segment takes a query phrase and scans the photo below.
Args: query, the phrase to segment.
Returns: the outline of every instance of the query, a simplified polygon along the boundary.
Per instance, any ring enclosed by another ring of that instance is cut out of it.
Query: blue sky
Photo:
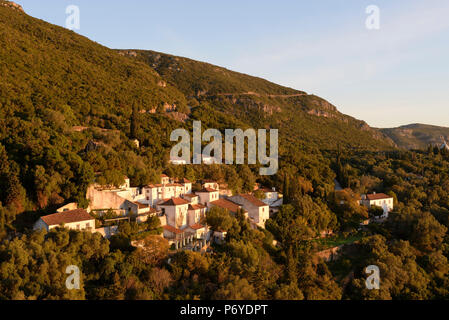
[[[343,0],[289,1],[243,0],[239,1],[191,0],[144,1],[140,0],[17,0],[28,14],[58,25],[65,26],[66,16],[65,10],[68,5],[79,5],[81,28],[77,32],[111,48],[149,49],[187,57],[216,64],[233,70],[265,78],[271,81],[321,96],[337,106],[340,111],[366,121],[374,127],[390,127],[413,123],[424,123],[449,126],[449,1],[445,0],[381,0]],[[364,26],[368,15],[365,11],[368,5],[377,5],[380,10],[380,30],[369,30]]]

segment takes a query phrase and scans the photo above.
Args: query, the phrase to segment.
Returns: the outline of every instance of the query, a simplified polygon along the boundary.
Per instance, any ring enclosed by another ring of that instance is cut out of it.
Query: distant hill
[[[430,125],[422,124],[411,124],[395,128],[381,129],[381,133],[382,132],[393,140],[400,148],[409,149],[424,149],[431,145],[441,145],[443,142],[442,138],[449,142],[449,128]]]

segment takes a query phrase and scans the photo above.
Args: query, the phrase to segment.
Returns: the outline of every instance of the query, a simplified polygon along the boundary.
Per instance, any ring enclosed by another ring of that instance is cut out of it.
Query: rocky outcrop
[[[344,245],[340,245],[342,246],[339,246],[327,249],[316,253],[316,256],[322,259],[327,262],[334,261],[338,259],[339,258],[339,254]]]
[[[10,1],[2,1],[0,4],[2,6],[9,7],[16,10],[23,12],[24,12],[22,6],[14,2]]]
[[[122,50],[124,51],[119,51],[119,55],[125,56],[136,57],[137,57],[137,53],[136,51],[128,50]]]

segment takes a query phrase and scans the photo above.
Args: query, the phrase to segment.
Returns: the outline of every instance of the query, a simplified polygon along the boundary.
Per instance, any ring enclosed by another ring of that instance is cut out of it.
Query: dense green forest
[[[69,31],[31,17],[20,11],[0,6],[0,284],[0,299],[449,299],[448,227],[449,223],[449,156],[446,151],[430,148],[420,151],[401,151],[382,133],[351,117],[342,114],[331,104],[316,96],[200,62],[153,52],[134,50],[111,50]],[[283,193],[285,202],[279,213],[267,222],[266,230],[253,230],[240,213],[232,215],[226,211],[212,210],[207,221],[213,228],[228,232],[226,243],[214,245],[212,254],[170,250],[165,240],[153,235],[145,236],[143,249],[130,245],[140,230],[131,223],[121,223],[118,234],[107,241],[99,235],[57,229],[46,234],[31,231],[32,224],[41,216],[68,202],[75,201],[84,207],[87,186],[94,181],[118,185],[123,182],[123,175],[130,176],[132,185],[141,186],[158,180],[162,171],[170,176],[194,181],[205,178],[227,183],[234,192],[250,192],[255,183],[275,187]],[[278,128],[280,135],[280,170],[275,176],[263,177],[257,175],[257,165],[229,166],[172,166],[167,164],[171,145],[169,134],[176,128],[191,129],[192,120],[201,120],[204,128]],[[359,194],[374,191],[387,193],[395,199],[395,209],[386,223],[359,226],[372,213],[355,203]],[[82,288],[78,291],[65,290],[66,265],[78,265],[82,271]],[[381,290],[366,290],[364,267],[375,264],[381,269]],[[316,252],[341,243],[348,244],[339,260],[327,263],[316,256]],[[328,239],[316,239],[323,230],[332,230],[336,236]],[[333,191],[336,177],[345,189],[340,192]],[[140,141],[139,149],[134,143],[134,138]]]

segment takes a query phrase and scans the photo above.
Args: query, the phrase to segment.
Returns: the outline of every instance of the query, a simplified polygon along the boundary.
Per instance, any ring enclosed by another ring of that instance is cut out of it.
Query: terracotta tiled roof
[[[67,211],[41,217],[42,220],[49,226],[59,225],[63,224],[79,222],[91,220],[95,220],[94,219],[86,210],[82,209],[77,209],[75,210]]]
[[[161,177],[164,178],[168,178],[168,176],[164,174],[161,174]]]
[[[215,206],[226,209],[233,213],[236,213],[240,208],[240,206],[236,204],[235,203],[225,199],[221,199],[211,202],[210,203]]]
[[[181,179],[177,182],[182,183],[191,183],[188,179],[184,178],[182,179]]]
[[[367,199],[373,201],[371,200],[376,200],[387,199],[392,198],[392,197],[383,193],[378,193],[380,194],[375,193],[377,194],[369,194],[367,195]]]
[[[166,187],[184,187],[183,185],[176,183],[172,183],[174,184],[164,184],[166,185],[160,184],[152,184],[145,186],[148,188],[161,188],[165,186]]]
[[[198,197],[198,195],[194,194],[184,194],[183,197],[192,198]]]
[[[240,194],[239,196],[245,199],[254,205],[259,207],[268,206],[268,205],[263,202],[255,197],[251,195],[247,194]]]
[[[162,227],[166,230],[175,234],[182,234],[183,232],[183,231],[174,227],[167,225],[166,226]]]
[[[198,210],[202,209],[207,208],[206,206],[199,204],[190,204],[189,207],[188,211],[189,210]]]
[[[206,227],[200,224],[195,224],[188,227],[193,230],[199,230],[204,228]]]
[[[150,212],[151,210],[151,209],[155,210],[152,208],[151,208],[149,204],[144,204],[139,202],[135,202],[135,204],[137,204],[139,209],[143,209],[150,208]]]
[[[204,188],[201,190],[196,192],[199,193],[207,193],[215,192],[219,191],[211,188]]]
[[[174,184],[168,184],[165,186],[174,187],[172,186],[179,187],[185,187],[181,184],[177,183],[172,183]]]
[[[172,198],[168,200],[161,204],[159,205],[162,206],[173,206],[189,204],[189,202],[181,198]]]
[[[155,188],[162,187],[162,185],[160,184],[150,184],[145,187],[147,188]]]

